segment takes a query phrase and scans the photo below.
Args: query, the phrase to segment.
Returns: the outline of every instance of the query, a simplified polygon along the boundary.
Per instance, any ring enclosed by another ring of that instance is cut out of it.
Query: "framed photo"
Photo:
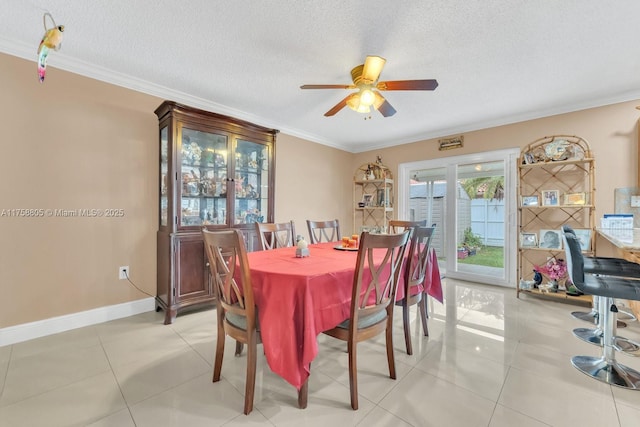
[[[574,229],[575,234],[580,243],[581,249],[583,251],[590,251],[591,247],[591,229]]]
[[[524,159],[524,163],[527,164],[532,164],[536,163],[536,161],[535,156],[530,152],[526,152],[528,153],[524,153],[523,157]]]
[[[365,207],[369,207],[372,206],[373,198],[374,197],[373,194],[363,194],[362,201],[360,202],[365,204],[364,205]]]
[[[520,243],[521,247],[537,247],[538,243],[537,234],[533,233],[521,233],[521,241]]]
[[[559,204],[559,190],[542,190],[542,206],[558,206]]]
[[[579,192],[575,193],[568,193],[564,194],[564,203],[562,204],[569,205],[585,205],[586,203],[586,193],[584,192]]]
[[[540,229],[539,248],[558,249],[562,249],[562,244],[561,231],[558,230]]]
[[[522,206],[538,206],[539,204],[539,200],[538,195],[533,195],[529,196],[522,196],[521,199]]]

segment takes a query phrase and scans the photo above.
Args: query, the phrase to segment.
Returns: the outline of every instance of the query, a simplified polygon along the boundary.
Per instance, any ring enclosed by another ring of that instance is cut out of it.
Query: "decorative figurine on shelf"
[[[64,29],[64,25],[57,26],[51,14],[47,12],[44,14],[43,19],[45,33],[39,45],[37,53],[38,55],[38,74],[41,84],[44,80],[46,71],[46,63],[50,48],[56,51],[60,50]],[[52,28],[47,28],[47,23],[46,21],[47,15],[53,24]]]
[[[249,198],[254,199],[258,199],[259,197],[257,192],[251,184],[247,184],[246,189],[246,197]]]
[[[245,197],[244,182],[245,178],[243,177],[236,177],[235,182],[235,191],[237,196],[241,197]]]
[[[368,165],[367,174],[367,180],[375,180],[376,178],[373,168],[372,169],[371,165]]]
[[[298,258],[309,257],[310,255],[307,242],[305,241],[303,236],[299,235],[298,235],[296,239],[296,257]]]
[[[543,279],[542,275],[538,270],[534,269],[534,288],[536,288],[541,284]]]
[[[225,161],[223,155],[218,153],[214,153],[214,162],[215,166],[221,167],[225,166]]]

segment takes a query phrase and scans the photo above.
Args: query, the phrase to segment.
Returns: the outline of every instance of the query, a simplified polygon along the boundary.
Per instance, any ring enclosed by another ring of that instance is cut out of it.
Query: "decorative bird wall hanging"
[[[51,49],[58,51],[61,46],[64,29],[64,25],[57,26],[51,14],[48,12],[44,14],[43,19],[45,33],[38,47],[38,74],[41,84],[44,80],[46,71],[46,63],[49,52]],[[47,28],[47,18],[48,16],[53,25],[51,28]]]

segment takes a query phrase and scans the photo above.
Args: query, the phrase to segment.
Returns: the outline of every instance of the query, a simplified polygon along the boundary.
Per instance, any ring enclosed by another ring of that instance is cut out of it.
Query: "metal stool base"
[[[640,355],[640,344],[627,338],[621,337],[614,337],[614,342],[613,347],[614,345],[615,350],[622,352],[630,356],[639,357]]]
[[[573,330],[574,336],[586,342],[599,346],[603,345],[602,339],[603,335],[603,331],[599,329],[587,328],[577,328]]]
[[[577,328],[573,330],[574,336],[588,343],[602,347],[603,345],[603,331],[599,329]],[[639,357],[640,355],[640,344],[627,338],[616,336],[614,339],[614,346],[615,350],[622,352],[630,356]]]
[[[592,323],[596,323],[598,314],[596,311],[593,310],[589,312],[575,311],[571,313],[571,314],[574,318]]]
[[[574,318],[588,322],[593,324],[597,324],[597,320],[598,314],[593,312],[586,312],[576,311],[571,313]],[[617,320],[616,328],[623,328],[627,326],[627,324],[621,320]]]
[[[572,365],[583,373],[602,382],[623,388],[634,390],[640,390],[640,372],[616,362],[615,360],[608,362],[603,357],[579,356],[574,356],[571,360]]]

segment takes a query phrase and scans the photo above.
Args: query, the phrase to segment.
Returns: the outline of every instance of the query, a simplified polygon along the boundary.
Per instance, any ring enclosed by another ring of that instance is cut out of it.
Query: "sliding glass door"
[[[516,216],[515,162],[519,154],[519,150],[502,150],[498,151],[401,164],[399,168],[399,219],[427,220],[427,224],[436,224],[436,231],[432,244],[438,256],[441,271],[448,276],[477,282],[507,286],[515,286]]]

